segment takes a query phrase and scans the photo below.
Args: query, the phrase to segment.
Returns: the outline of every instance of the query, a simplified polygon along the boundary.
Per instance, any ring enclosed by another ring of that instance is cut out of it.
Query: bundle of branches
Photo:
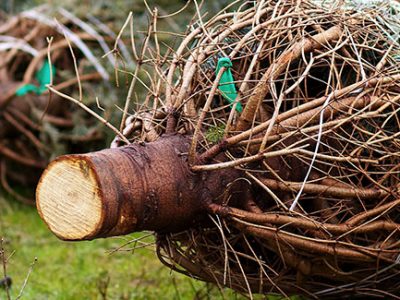
[[[55,95],[50,98],[46,85],[52,83],[59,89],[72,93],[74,87],[78,86],[76,79],[70,79],[76,71],[80,73],[79,84],[79,92],[86,81],[94,81],[107,80],[109,76],[103,63],[97,59],[99,44],[105,53],[111,51],[105,39],[114,40],[114,35],[103,38],[98,27],[81,19],[62,9],[54,11],[45,5],[8,18],[0,26],[0,144],[1,183],[3,187],[21,201],[32,204],[34,202],[17,194],[12,186],[16,183],[31,187],[35,185],[43,169],[54,156],[73,151],[89,151],[94,142],[104,141],[104,136],[95,123],[66,101]],[[74,46],[80,49],[75,58],[71,58],[69,48]],[[48,60],[48,42],[51,42],[51,65]],[[106,25],[98,22],[97,25],[107,31]],[[109,56],[110,63],[114,65],[115,61],[114,56]],[[58,16],[57,21],[49,16]]]
[[[37,190],[38,210],[50,229],[63,240],[80,240],[117,235],[142,230],[156,230],[158,257],[170,268],[196,278],[250,294],[257,293],[305,294],[313,298],[335,298],[339,295],[379,296],[400,295],[396,277],[399,273],[400,244],[399,191],[399,113],[400,71],[398,57],[400,50],[393,9],[383,6],[366,8],[362,11],[332,6],[326,8],[308,1],[272,1],[239,1],[236,12],[222,11],[207,22],[200,15],[172,56],[159,57],[145,47],[154,59],[148,59],[159,76],[145,100],[135,114],[126,118],[129,106],[127,101],[123,122],[123,135],[137,142],[121,148],[122,138],[116,138],[111,149],[83,155],[64,156],[54,161],[44,173]]]

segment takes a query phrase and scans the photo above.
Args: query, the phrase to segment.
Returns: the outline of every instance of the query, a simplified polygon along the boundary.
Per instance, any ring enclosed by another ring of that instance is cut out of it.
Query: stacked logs
[[[73,151],[89,151],[95,145],[104,145],[105,136],[94,120],[89,118],[69,103],[56,95],[50,95],[47,89],[47,84],[53,85],[56,89],[71,93],[87,81],[101,82],[110,78],[103,63],[95,57],[110,51],[109,42],[114,43],[115,36],[109,37],[93,24],[89,23],[62,9],[55,11],[45,5],[7,18],[0,26],[0,152],[1,186],[16,199],[28,204],[34,204],[31,188],[36,185],[42,171],[54,156]],[[70,79],[77,71],[80,75],[79,79]],[[75,58],[70,57],[73,47],[75,52]],[[110,63],[114,64],[114,58],[110,56]],[[100,23],[102,29],[107,26]],[[100,47],[104,52],[97,52]]]

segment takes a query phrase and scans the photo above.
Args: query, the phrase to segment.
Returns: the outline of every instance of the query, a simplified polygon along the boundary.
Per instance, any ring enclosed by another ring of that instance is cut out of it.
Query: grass
[[[28,272],[30,266],[37,256],[37,261],[34,266],[27,285],[23,292],[23,299],[56,299],[60,300],[79,299],[200,299],[237,298],[232,292],[227,291],[222,294],[214,289],[210,292],[206,284],[172,272],[158,261],[151,248],[135,250],[134,254],[127,252],[117,252],[112,255],[108,254],[109,250],[122,245],[126,239],[137,237],[137,234],[120,238],[102,239],[94,241],[73,243],[60,241],[50,233],[37,214],[34,208],[21,205],[15,202],[0,197],[0,237],[4,237],[4,246],[8,255],[12,254],[7,265],[8,275],[12,277],[13,283],[11,293],[14,300],[18,295]],[[106,298],[101,295],[101,286],[106,286],[109,277],[109,281]],[[5,291],[0,289],[0,299],[6,299]],[[200,298],[200,294],[207,296]]]

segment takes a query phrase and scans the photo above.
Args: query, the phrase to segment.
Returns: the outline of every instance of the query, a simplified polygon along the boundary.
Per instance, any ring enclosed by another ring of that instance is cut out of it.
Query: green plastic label
[[[31,84],[27,84],[22,86],[17,90],[15,94],[18,96],[23,96],[27,94],[32,92],[38,95],[40,95],[44,93],[47,89],[46,85],[50,84],[51,80],[51,73],[55,74],[56,70],[54,66],[49,64],[50,63],[46,60],[40,69],[35,75],[36,80],[39,82],[39,86],[38,86]]]
[[[218,88],[220,91],[222,95],[228,102],[232,104],[231,107],[235,101],[238,95],[237,92],[236,87],[234,83],[234,79],[231,71],[232,65],[233,67],[231,60],[227,57],[223,57],[218,60],[218,62],[216,70],[216,74],[218,74],[221,68],[225,67],[226,69],[222,75],[221,79],[220,80]],[[237,103],[236,106],[236,111],[240,112],[241,113],[243,109],[241,103]]]

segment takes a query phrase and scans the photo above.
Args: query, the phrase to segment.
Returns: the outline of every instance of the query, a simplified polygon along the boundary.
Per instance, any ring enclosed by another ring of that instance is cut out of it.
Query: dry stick
[[[183,11],[188,7],[191,1],[189,0],[184,4],[185,5],[176,11],[168,14],[158,16],[158,19],[161,19],[170,18],[181,13]]]
[[[243,11],[242,12],[242,8],[246,6],[247,3],[242,3],[244,1],[240,0],[234,0],[236,1],[232,1],[213,17],[208,21],[207,20],[206,26],[210,27],[211,25],[215,23],[217,18],[222,17],[226,19],[234,17],[238,22],[242,20],[243,21],[244,20],[253,19],[254,15],[254,7],[251,7]],[[241,5],[237,11],[229,13],[225,11],[229,11],[232,6],[237,4],[241,3]],[[270,7],[267,7],[261,10],[261,14],[265,14],[266,12],[271,10]]]
[[[269,32],[270,31],[266,30],[259,44],[256,52],[251,62],[247,72],[239,89],[239,95],[234,103],[229,115],[224,134],[225,134],[225,137],[231,129],[231,124],[236,113],[236,108],[239,102],[241,96],[244,94],[247,89],[248,85],[248,81],[250,80],[253,70],[258,61],[259,55],[260,55],[266,39]]]
[[[0,253],[2,261],[3,271],[4,279],[5,283],[5,287],[7,298],[9,300],[11,300],[10,288],[8,283],[7,270],[7,260],[5,256],[5,250],[3,245],[4,241],[4,239],[5,238],[1,237],[0,242]]]
[[[37,65],[41,62],[44,57],[48,55],[48,51],[47,47],[42,49],[41,49],[38,54],[34,59],[32,59],[27,68],[24,74],[23,81],[25,84],[30,83],[32,79],[36,69]],[[60,40],[52,45],[51,50],[53,51],[67,47],[68,47],[68,43],[67,40]],[[91,39],[91,38],[88,34],[84,33],[85,34],[77,34],[77,36],[81,39],[85,40],[86,39]]]
[[[238,222],[246,224],[262,230],[273,231],[277,233],[283,233],[283,235],[287,237],[286,241],[294,241],[298,246],[306,251],[313,252],[313,247],[317,247],[316,252],[322,253],[328,253],[335,256],[340,252],[344,256],[352,256],[352,261],[361,259],[362,255],[370,261],[380,260],[388,263],[392,263],[396,260],[392,257],[398,254],[398,250],[388,250],[380,248],[376,249],[375,245],[369,246],[364,246],[355,244],[348,242],[344,242],[336,240],[327,240],[309,237],[284,231],[278,228],[273,228],[265,226],[252,224],[237,219]],[[385,256],[381,254],[386,254],[389,256]],[[343,257],[345,261],[347,259]],[[311,245],[308,243],[311,242]]]
[[[240,262],[238,254],[235,250],[231,245],[228,239],[227,243],[231,250],[236,260],[243,277],[244,280],[247,288],[248,294],[249,295],[251,300],[253,300],[253,293],[251,292],[252,290],[249,283],[248,279],[241,263]]]
[[[223,242],[224,252],[224,260],[223,285],[226,285],[227,281],[228,263],[228,257],[227,242],[220,219],[218,215],[216,215],[218,222],[213,219],[212,215],[209,215],[210,220],[211,219],[218,229],[221,235],[221,238]]]
[[[372,97],[370,102],[367,106],[362,103],[363,99],[355,100],[352,104],[348,103],[349,106],[353,108],[364,108],[359,112],[353,114],[350,110],[348,113],[349,117],[341,120],[339,119],[338,125],[334,126],[337,128],[347,122],[370,118],[377,116],[388,107],[396,103],[400,98],[400,94],[399,96],[388,99],[383,98],[382,100],[376,97]],[[366,147],[368,145],[386,140],[395,138],[397,134],[391,137],[383,138],[379,140],[374,140],[375,137],[379,135],[379,131],[369,139],[369,140],[362,144],[350,153],[350,158],[340,157],[335,158],[334,160],[339,161],[353,161],[357,162],[357,159],[352,158],[357,152],[359,150]],[[288,127],[295,126],[296,119],[295,121],[292,117],[293,121],[287,120],[280,124],[284,124]],[[335,105],[339,110],[343,109],[346,104],[342,102],[343,107],[337,106],[341,103],[333,103],[331,106]],[[374,109],[376,110],[366,113],[358,114],[370,108]],[[378,163],[382,158],[374,161],[366,160],[372,163]],[[308,112],[310,116],[310,121],[313,118],[312,111]],[[317,154],[317,156],[326,157],[321,154]],[[303,152],[306,154],[306,151]]]
[[[390,194],[386,191],[381,189],[369,189],[353,187],[351,188],[337,187],[329,185],[308,183],[304,187],[303,192],[310,194],[314,194],[321,195],[325,197],[345,198],[356,198],[368,200],[370,199],[382,198]],[[303,183],[297,182],[291,182],[287,181],[283,182],[277,181],[279,180],[259,178],[261,182],[273,190],[287,191],[288,192],[295,191],[299,191]]]
[[[335,102],[331,102],[322,112],[320,107],[304,112],[299,115],[295,115],[279,123],[278,128],[275,129],[274,134],[280,135],[285,133],[287,129],[296,128],[291,134],[295,134],[297,130],[299,134],[302,127],[315,122],[319,116],[320,121],[318,125],[311,127],[305,129],[315,128],[319,132],[321,127],[324,128],[328,125],[334,125],[338,127],[351,120],[355,120],[355,117],[361,118],[366,118],[370,117],[374,114],[376,115],[377,111],[362,114],[356,113],[344,118],[338,119],[335,125],[335,121],[321,124],[321,112],[324,119],[333,119],[337,114],[346,113],[346,109],[350,106],[357,108],[362,108],[361,112],[369,108],[373,108],[380,107],[386,101],[374,96],[369,98],[363,97],[363,93],[355,97],[350,97],[339,100]],[[276,143],[270,146],[273,147]]]
[[[37,260],[36,256],[33,262],[32,262],[30,266],[27,274],[25,278],[22,286],[18,295],[15,299],[16,300],[22,299],[21,298],[22,296],[25,288],[28,282],[30,276],[37,261]]]
[[[299,42],[296,43],[282,54],[268,69],[264,74],[254,90],[253,94],[246,105],[243,112],[239,118],[236,128],[237,131],[243,131],[249,128],[251,124],[257,109],[266,96],[269,92],[269,82],[276,80],[287,67],[291,63],[302,55],[303,51],[305,53],[321,48],[333,40],[339,38],[342,33],[342,29],[338,26],[335,26],[322,33],[320,33],[309,38],[304,38]]]
[[[279,242],[274,239],[273,242],[266,241],[274,251],[276,253],[280,255],[282,260],[284,264],[289,266],[297,270],[302,274],[308,276],[316,275],[324,277],[331,278],[332,274],[331,270],[328,270],[317,263],[313,262],[309,259],[303,256],[302,256],[289,246],[283,244],[279,244]],[[335,273],[335,277],[339,274]],[[288,296],[287,299],[291,299]]]
[[[291,117],[279,123],[279,126],[274,133],[278,135],[292,134],[304,132],[309,132],[310,130],[319,131],[319,127],[325,128],[333,127],[337,128],[350,121],[353,120],[369,118],[378,113],[377,111],[369,112],[361,114],[355,113],[349,116],[342,117],[332,121],[302,129],[306,125],[313,124],[317,119],[321,112],[321,108],[315,108],[296,116]],[[371,98],[353,97],[346,98],[330,103],[328,108],[325,108],[324,114],[324,118],[329,119],[334,118],[337,114],[346,113],[345,110],[348,106],[352,105],[356,108],[362,108],[361,113],[369,107],[375,108],[385,102],[378,97],[372,96]],[[292,128],[296,128],[297,129],[287,132],[285,131]]]
[[[205,271],[200,267],[196,266],[195,264],[180,253],[173,247],[169,247],[168,250],[168,255],[176,264],[180,265],[185,269],[189,271],[189,274],[186,275],[191,276],[191,273],[192,274],[208,281],[211,282],[213,281],[211,276]],[[169,264],[166,264],[172,267],[170,268],[173,269],[177,271],[178,272],[182,273],[182,271],[175,267]],[[164,258],[159,260],[165,262]],[[186,272],[183,271],[184,275]]]
[[[82,102],[82,97],[78,100],[56,90],[51,84],[53,81],[53,75],[51,72],[51,79],[50,84],[46,85],[49,91],[53,92],[61,97],[70,101],[76,104],[86,111],[87,112],[96,118],[106,126],[111,129],[114,133],[120,137],[125,143],[129,144],[129,142],[127,138],[110,123],[95,112],[89,108]],[[70,47],[71,54],[74,61],[74,65],[76,66],[76,61],[71,45],[66,36],[67,42],[67,43]],[[78,70],[76,67],[75,69],[77,77],[78,83],[81,84],[80,82]],[[51,62],[50,51],[50,47],[47,53],[48,57],[48,58]],[[80,97],[82,96],[80,93]]]
[[[324,104],[329,96],[324,96],[303,104],[288,111],[284,112],[280,114],[277,120],[280,124],[280,125],[291,126],[297,125],[297,122],[306,122],[310,116],[314,115],[315,118],[322,109],[317,107]],[[363,84],[368,83],[368,82],[358,82],[343,89],[334,91],[331,97],[333,100],[351,92]],[[236,143],[238,139],[240,141],[244,135],[246,137],[250,135],[250,129],[240,134],[229,139],[230,143]],[[252,129],[253,133],[258,133],[266,129],[269,125],[270,120],[253,128]],[[350,105],[346,103],[353,101],[356,97],[349,97],[340,101],[344,101],[343,106]],[[382,80],[392,80],[392,77],[383,77]],[[374,78],[369,81],[375,84]],[[331,106],[335,106],[335,103],[332,103]],[[400,74],[397,78],[400,79]],[[327,111],[328,114],[331,111]]]
[[[399,133],[397,133],[389,137],[379,139],[375,139],[380,136],[381,131],[379,131],[374,134],[366,141],[358,147],[353,150],[350,155],[352,156],[357,154],[357,153],[368,145],[369,146],[372,144],[378,143],[386,140],[393,139],[397,137]],[[381,112],[391,105],[397,104],[396,103],[399,99],[400,101],[400,95],[398,95],[398,96],[391,99],[385,104],[380,107],[377,111],[377,112]],[[386,120],[381,126],[382,130],[386,125]],[[397,113],[399,109],[397,109],[397,110],[393,112],[393,115]]]
[[[283,290],[279,288],[279,287],[268,274],[264,267],[263,263],[258,257],[246,236],[242,237],[244,238],[246,245],[251,252],[254,257],[254,258],[259,266],[260,270],[260,277],[261,277],[263,273],[267,279],[276,290],[283,296],[288,298],[288,297]],[[291,263],[293,267],[298,264],[297,263],[293,263],[293,261],[296,261],[294,254],[292,257],[285,257],[287,261],[288,260],[290,259],[290,265]],[[277,276],[278,275],[273,269],[268,266],[266,266],[273,274],[273,275]],[[292,256],[290,255],[294,253],[293,252],[286,248],[286,250],[288,250],[289,255],[287,256]],[[271,242],[271,247],[273,247],[272,244]]]
[[[320,114],[320,118],[323,117],[333,116],[336,113],[340,112],[340,110],[348,106],[352,103],[357,103],[356,107],[363,105],[365,101],[362,99],[357,101],[357,97],[351,97],[343,99],[337,102],[332,104],[328,107],[326,107],[330,99],[329,97],[325,99],[325,103],[323,111],[319,108],[312,109],[306,112],[301,115],[296,115],[286,120],[281,122],[279,129],[275,132],[279,134],[285,127],[289,127],[302,125],[311,121]],[[313,155],[321,157],[334,159],[339,160],[351,161],[353,158],[341,158],[327,157],[326,155],[313,153]],[[263,152],[262,152],[251,157],[250,161],[261,159],[263,156]],[[191,168],[194,170],[204,170],[209,167],[205,165],[203,166],[195,166]],[[304,149],[298,152],[308,155],[310,153]],[[235,163],[235,165],[241,164],[238,159],[237,161],[233,161],[230,163]],[[320,123],[317,128],[319,131],[323,127]],[[209,152],[205,152],[200,159],[204,159],[204,156]],[[372,97],[373,101],[378,101],[376,97]],[[356,162],[360,162],[360,160],[356,158]],[[216,166],[214,165],[210,170]],[[214,149],[215,145],[214,147],[209,149]],[[375,163],[377,161],[371,161]],[[226,140],[227,142],[230,138]],[[269,121],[265,123],[269,123]]]
[[[53,85],[54,74],[53,73],[53,68],[50,66],[52,65],[51,58],[51,51],[53,39],[53,37],[47,37],[46,39],[48,44],[47,51],[47,55],[48,63],[50,67],[49,66],[50,78],[50,84]],[[70,48],[71,50],[71,46],[68,40],[67,39],[68,45]],[[78,76],[78,80],[79,82],[79,78]],[[77,64],[75,63],[74,63],[75,65]]]
[[[204,60],[207,55],[214,49],[214,45],[218,44],[222,40],[226,38],[230,34],[235,31],[245,27],[252,24],[253,20],[248,20],[241,23],[234,23],[220,34],[213,40],[209,42],[209,46],[205,48],[201,55],[195,56],[192,54],[189,58],[185,65],[183,73],[183,78],[180,90],[175,100],[174,107],[176,108],[180,106],[186,97],[189,90],[189,88],[198,65],[196,62],[200,62]],[[242,38],[243,43],[239,43],[235,48],[230,54],[230,59],[232,60],[241,48],[245,42],[245,38],[250,36],[254,33],[254,29],[247,33],[243,39]],[[283,18],[289,17],[289,15],[283,15],[285,16],[280,16],[275,19],[269,20],[257,26],[254,28],[262,27],[260,28],[266,27],[271,24]],[[204,47],[204,42],[197,47]],[[172,78],[174,73],[170,73]]]
[[[144,71],[148,76],[151,83],[151,91],[146,97],[145,101],[141,104],[139,109],[136,109],[139,111],[143,109],[146,110],[148,109],[151,95],[154,99],[152,108],[153,112],[152,119],[155,119],[155,115],[159,106],[164,107],[168,114],[167,118],[164,132],[167,133],[175,132],[176,121],[173,113],[168,106],[166,108],[164,101],[160,97],[162,85],[163,81],[166,81],[165,75],[165,71],[162,70],[162,67],[165,63],[170,52],[167,52],[164,57],[161,56],[159,43],[157,33],[157,28],[158,10],[154,8],[153,14],[152,29],[152,33],[148,32],[148,36],[153,35],[155,45],[155,51],[149,51],[150,56],[153,67],[155,71],[154,75],[154,79],[152,79],[150,74],[145,69]],[[155,127],[149,122],[153,128]],[[162,126],[160,123],[158,126]],[[147,135],[144,137],[147,138]]]
[[[98,120],[110,129],[123,140],[126,144],[130,144],[129,140],[116,128],[110,123],[102,117],[88,107],[80,101],[76,99],[58,91],[53,87],[47,84],[47,88],[52,92],[53,92],[61,97],[70,101],[76,104],[91,115],[98,119]]]
[[[216,92],[221,78],[226,69],[225,67],[222,67],[219,71],[214,82],[205,104],[203,108],[195,129],[195,131],[192,140],[189,152],[189,164],[191,164],[195,163],[196,157],[196,152],[197,144],[201,131],[202,125],[204,121],[205,117],[209,110],[213,100],[214,100],[214,96]]]
[[[47,58],[49,67],[50,79],[50,83],[52,86],[53,82],[53,75],[54,77],[53,71],[51,57],[51,50],[53,39],[53,37],[47,37],[46,39],[48,44],[47,49]],[[46,106],[41,117],[40,116],[40,121],[41,123],[43,119],[46,114],[49,107],[51,103],[52,99],[52,95],[50,94],[49,93],[48,101]],[[70,45],[69,43],[68,45]],[[48,91],[47,89],[46,91]]]
[[[180,45],[176,52],[174,54],[173,59],[170,65],[167,77],[166,96],[166,107],[172,107],[174,103],[172,96],[172,90],[174,85],[173,82],[175,70],[177,65],[181,59],[184,52],[191,41],[202,31],[202,27],[198,27],[187,35]],[[211,20],[206,23],[206,26],[210,26],[215,23],[226,18],[226,14],[220,16],[216,16]],[[250,25],[250,22],[247,22],[246,25]],[[185,68],[186,71],[187,64]]]
[[[140,121],[131,121],[132,118],[133,120],[132,116],[130,117],[128,117],[126,122],[125,127],[122,133],[125,137],[128,137],[132,135],[133,133],[134,132],[140,128],[142,128],[142,122]],[[118,148],[120,145],[120,139],[117,135],[113,140],[110,145],[110,148]]]
[[[277,204],[278,207],[282,207],[284,210],[288,211],[288,209],[286,205],[282,202],[280,198],[275,195],[275,193],[264,184],[256,177],[250,173],[251,172],[246,171],[246,175],[256,182],[259,185],[272,197]]]
[[[130,103],[133,96],[134,90],[138,76],[141,66],[141,61],[138,61],[134,74],[129,87],[127,97],[125,103],[125,107],[124,105],[122,120],[121,118],[120,131],[121,131],[124,129],[125,123],[128,113]]]
[[[297,235],[274,228],[265,226],[260,227],[260,226],[243,221],[237,218],[233,218],[230,220],[234,221],[234,226],[237,227],[247,233],[267,240],[275,239],[279,239],[286,244],[290,245],[296,249],[300,249],[312,254],[320,254],[333,256],[347,261],[374,262],[373,255],[368,255],[356,250],[350,249],[337,245],[341,243],[333,241],[330,246],[330,244],[318,242],[321,240],[316,241]],[[380,256],[380,257],[383,261],[384,257]]]
[[[278,130],[282,128],[279,126],[277,133],[273,135],[268,138],[268,142],[281,142],[285,139],[291,137],[295,135],[305,135],[316,131],[320,128],[320,124],[308,127],[302,128],[297,128],[293,130],[283,132],[283,130]],[[370,113],[366,113],[358,115],[349,117],[343,117],[332,121],[326,122],[322,125],[323,129],[327,129],[331,131],[334,129],[339,127],[348,122],[353,121],[370,118],[374,116]],[[237,146],[244,146],[248,144],[248,143],[253,144],[261,144],[264,138],[255,138],[247,140],[238,143]]]
[[[395,208],[400,205],[400,199],[398,199],[383,205],[380,205],[374,208],[364,212],[358,214],[349,219],[346,223],[350,225],[350,226],[354,226],[369,218],[380,214],[385,212],[386,213],[392,209]]]
[[[134,55],[137,63],[135,71],[130,85],[128,91],[127,97],[126,99],[120,126],[120,131],[124,130],[125,123],[132,98],[139,72],[143,63],[144,55],[147,49],[149,40],[150,38],[152,27],[152,23],[148,28],[147,34],[142,46],[140,57],[137,56],[136,50],[134,50]],[[130,26],[131,34],[131,40],[132,48],[135,49],[135,45],[133,31],[133,20],[131,16],[130,20],[131,28]],[[120,33],[121,35],[122,33],[122,29]]]
[[[265,0],[261,0],[257,3],[256,8],[256,9],[254,17],[254,22],[253,26],[254,28],[254,24],[259,25],[260,23],[260,19],[262,14],[261,11],[263,7],[265,4]],[[276,4],[274,12],[275,12],[277,7],[279,6],[280,2],[279,0],[277,4]]]
[[[296,82],[282,93],[281,93],[277,102],[275,106],[274,112],[269,122],[269,125],[265,134],[262,142],[260,147],[260,151],[264,151],[269,136],[272,131],[274,125],[279,114],[280,108],[286,96],[290,94],[296,87],[298,87],[308,74],[310,71],[312,66],[313,66],[314,59],[311,55],[311,58],[307,65],[306,69]]]
[[[135,245],[139,242],[150,237],[153,237],[153,233],[150,233],[146,234],[137,238],[135,238],[131,240],[129,240],[123,244],[111,250],[107,251],[108,255],[111,255],[119,251],[124,251],[128,245],[134,244]],[[124,240],[128,240],[122,237],[121,239]]]
[[[373,280],[374,283],[378,283],[381,281],[377,281],[375,280],[379,277],[377,276],[380,275],[388,271],[393,268],[397,268],[399,263],[399,259],[396,259],[396,261],[388,266],[384,268],[382,268],[378,271],[374,272],[370,275],[355,282],[347,284],[344,284],[340,286],[334,286],[333,288],[329,288],[315,293],[315,295],[329,295],[329,293],[337,291],[337,290],[353,292],[355,286],[359,286],[369,280]],[[394,297],[394,295],[388,293],[383,295],[391,297],[395,298]],[[361,288],[357,287],[357,291]],[[378,291],[381,292],[383,291]]]
[[[244,45],[250,38],[251,36],[256,35],[257,32],[263,29],[271,29],[272,24],[273,24],[287,18],[298,16],[298,12],[293,12],[291,13],[287,13],[283,15],[279,15],[274,18],[269,19],[263,23],[260,24],[254,27],[248,32],[243,37],[230,54],[230,58],[233,59],[240,51]],[[311,14],[317,12],[321,12],[320,10],[312,9],[311,10],[307,10],[303,13],[309,13]],[[231,28],[232,31],[240,29],[241,27],[237,28],[233,26]],[[251,25],[254,19],[251,19]]]
[[[88,14],[90,15],[87,15],[88,20],[98,27],[103,33],[107,34],[109,39],[111,39],[115,41],[115,39],[117,35],[104,23],[92,15]],[[127,48],[124,43],[120,40],[118,43],[122,53],[122,55],[125,59],[127,61],[128,65],[134,65],[134,63],[130,54],[127,49]]]
[[[101,57],[103,58],[107,56],[112,53],[118,54],[118,44],[122,35],[123,32],[128,23],[132,18],[132,11],[130,11],[128,16],[126,20],[118,34],[115,40],[113,49],[108,52]],[[117,59],[115,59],[115,63],[114,67],[115,71],[115,78],[117,87],[119,87],[119,79],[117,71]],[[114,58],[117,58],[117,54],[116,57]]]
[[[203,33],[206,37],[206,39],[211,40],[212,40],[212,38],[211,36],[204,25],[203,19],[201,14],[200,11],[199,4],[198,6],[197,0],[193,0],[193,2],[194,2],[197,15],[197,19],[199,24],[200,24],[199,26],[202,30]],[[214,45],[217,47],[219,51],[221,51],[224,56],[226,56],[225,52],[220,48],[218,44]]]
[[[361,56],[359,52],[358,51],[357,45],[356,47],[351,31],[350,33],[347,27],[346,28],[347,35],[351,42],[350,45],[350,47],[351,45],[356,56],[358,62],[362,80],[366,80],[367,78],[364,68],[364,66],[361,60],[362,54]]]
[[[304,149],[298,152],[301,154],[305,154],[304,155],[322,159],[327,161],[346,162],[359,163],[363,162],[364,163],[379,164],[379,159],[375,159],[353,158],[352,156],[336,156],[328,155],[320,153],[312,152]]]
[[[205,165],[196,165],[191,167],[191,171],[208,171],[219,170],[227,168],[233,168],[233,167],[263,159],[274,157],[287,155],[295,153],[301,153],[302,149],[310,145],[302,145],[301,147],[297,148],[290,149],[290,147],[285,149],[274,151],[263,153],[259,153],[255,155],[241,158],[225,162],[218,163]]]
[[[308,241],[330,247],[333,245],[333,250],[337,249],[336,245],[343,246],[345,251],[350,250],[349,248],[357,248],[356,252],[360,253],[360,252],[373,257],[378,258],[387,262],[393,262],[393,259],[385,256],[381,256],[382,253],[391,254],[397,254],[397,250],[377,249],[373,246],[368,247],[366,246],[356,245],[348,242],[344,242],[336,240],[329,240],[313,238],[302,235],[297,234],[286,231],[284,234],[289,237],[305,242]],[[260,225],[254,224],[235,218],[233,218],[241,224],[249,225],[249,226],[269,231],[282,232],[280,228],[272,228],[264,225]],[[217,207],[213,211],[218,214],[222,214],[224,216],[228,216],[231,208],[221,207],[222,209]],[[387,223],[391,229],[397,230],[400,225],[396,224],[397,228],[391,227],[392,223],[388,222]],[[255,213],[248,213],[253,215],[255,218],[259,218],[261,214]],[[354,231],[359,227],[351,229]],[[378,229],[382,224],[377,225]],[[315,220],[309,219],[313,222]],[[367,225],[366,223],[361,226]],[[247,212],[243,212],[246,214]],[[371,230],[371,228],[368,229]]]
[[[166,106],[168,107],[172,107],[173,105],[172,95],[173,81],[176,66],[181,58],[181,56],[186,47],[195,36],[201,32],[201,28],[197,28],[197,29],[189,34],[184,40],[181,44],[177,51],[174,54],[173,59],[169,68],[169,71],[167,76],[166,97]]]
[[[267,121],[250,129],[228,138],[215,145],[201,155],[200,160],[203,161],[207,161],[228,147],[236,144],[244,140],[265,130],[269,125],[269,121]],[[309,117],[308,111],[323,104],[326,100],[327,96],[324,96],[298,106],[279,115],[276,122],[281,123],[286,120],[293,117],[297,118],[297,122],[304,122],[308,120],[310,116]],[[336,90],[333,94],[332,100],[343,96],[363,86],[373,87],[379,84],[385,84],[394,81],[400,80],[400,73],[395,75],[375,78],[371,78],[366,81],[357,82],[340,90]]]
[[[63,29],[63,33],[68,45],[73,61],[76,77],[78,85],[79,93],[79,101],[82,102],[83,96],[82,87],[80,78],[79,71],[76,58],[69,39],[64,30]],[[48,53],[49,61],[51,60],[50,55],[50,46],[51,44],[49,42],[49,49]],[[53,79],[53,74],[51,74],[51,79]],[[50,82],[50,85],[53,85],[53,82]],[[60,27],[62,26],[59,23]]]
[[[142,80],[141,80],[139,76],[137,76],[137,81],[141,83],[142,85],[147,91],[150,95],[155,96],[156,96],[155,92]],[[125,71],[121,69],[116,69],[117,71],[126,74],[124,73],[131,75],[133,77],[134,74],[133,74],[130,72]],[[148,72],[146,71],[143,72],[149,77],[150,81],[152,81],[152,80]]]
[[[155,65],[159,65],[160,55],[160,48],[157,31],[158,31],[157,24],[158,14],[158,10],[156,6],[153,10],[152,15],[153,22],[152,20],[153,27],[152,31],[154,38],[155,48],[155,52],[157,55],[156,61]]]
[[[299,216],[290,216],[277,213],[267,212],[262,214],[249,212],[235,208],[229,208],[228,216],[240,219],[247,222],[263,225],[264,224],[273,224],[277,226],[288,226],[296,228],[300,228],[306,230],[314,230],[328,232],[336,235],[346,233],[351,230],[357,234],[362,234],[380,231],[400,231],[400,225],[394,222],[382,220],[380,221],[376,221],[366,224],[362,224],[358,226],[345,223],[340,224],[322,223],[315,220],[308,220]]]
[[[389,55],[389,53],[390,55],[394,46],[394,43],[390,45],[390,46],[386,51],[379,63],[377,64],[376,68],[375,75],[378,75],[382,70],[386,64],[387,63],[387,59]]]

